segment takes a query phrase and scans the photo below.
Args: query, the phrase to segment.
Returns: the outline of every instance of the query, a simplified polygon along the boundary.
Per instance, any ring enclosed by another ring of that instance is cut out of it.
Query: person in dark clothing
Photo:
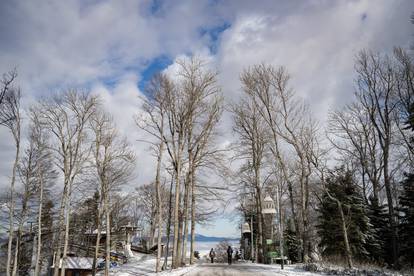
[[[233,251],[231,247],[232,246],[228,246],[227,252],[228,260],[228,264],[231,265],[232,261],[232,255]]]
[[[214,249],[212,247],[211,250],[209,254],[211,261],[211,263],[214,263],[215,253]]]

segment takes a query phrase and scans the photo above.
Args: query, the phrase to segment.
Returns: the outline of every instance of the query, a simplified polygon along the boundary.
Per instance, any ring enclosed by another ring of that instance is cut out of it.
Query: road
[[[200,264],[196,267],[190,271],[181,275],[190,276],[234,276],[245,276],[249,275],[260,276],[266,276],[270,275],[275,276],[288,276],[299,275],[308,276],[321,275],[317,274],[308,272],[298,269],[293,266],[288,266],[283,270],[280,269],[280,266],[274,265],[264,265],[248,263],[243,263],[233,264],[230,266],[226,264],[212,264],[207,263],[203,264]]]

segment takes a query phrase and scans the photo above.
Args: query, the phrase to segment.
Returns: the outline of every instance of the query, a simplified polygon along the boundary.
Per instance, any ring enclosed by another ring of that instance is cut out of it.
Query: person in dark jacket
[[[232,255],[233,251],[231,247],[232,246],[228,246],[227,252],[228,260],[228,264],[231,265],[232,261]]]
[[[211,263],[214,263],[214,259],[216,254],[215,253],[214,249],[212,247],[211,250],[209,254],[211,261]]]

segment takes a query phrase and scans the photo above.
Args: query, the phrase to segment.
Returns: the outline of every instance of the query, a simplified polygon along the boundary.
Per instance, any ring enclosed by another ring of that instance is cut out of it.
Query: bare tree
[[[392,144],[395,137],[395,113],[398,107],[397,103],[394,99],[396,95],[397,78],[393,66],[392,62],[389,57],[385,57],[366,51],[361,51],[357,57],[356,64],[356,71],[358,75],[357,81],[358,87],[357,97],[362,106],[369,115],[370,122],[374,127],[381,150],[382,165],[382,174],[387,198],[389,222],[391,227],[392,260],[394,265],[398,265],[397,231],[394,206],[392,182],[390,171],[391,149]]]
[[[5,97],[9,92],[8,92],[11,88],[11,90],[16,89],[13,87],[13,83],[17,77],[17,73],[16,69],[13,70],[8,72],[4,74],[3,74],[1,82],[0,95],[0,108],[2,105],[3,101]]]
[[[289,75],[284,67],[281,67],[276,69],[271,66],[261,65],[256,65],[243,72],[241,79],[244,91],[251,100],[267,126],[271,143],[269,145],[270,151],[273,157],[273,166],[281,169],[288,187],[291,205],[292,214],[294,218],[297,236],[301,236],[301,251],[300,253],[306,262],[309,258],[310,239],[308,235],[309,233],[309,213],[310,191],[309,182],[312,171],[312,165],[306,154],[308,150],[312,145],[312,140],[315,139],[317,124],[313,121],[306,104],[295,96],[293,91],[289,86]],[[299,183],[300,198],[299,215],[295,207],[294,192],[294,185],[288,162],[287,154],[293,156],[292,160],[297,172],[295,177]]]
[[[217,72],[206,69],[206,65],[202,60],[193,57],[189,62],[181,61],[178,62],[181,69],[180,75],[182,82],[181,86],[186,98],[187,118],[186,136],[187,140],[187,149],[188,169],[186,175],[183,216],[184,228],[184,238],[182,246],[182,254],[181,263],[185,263],[187,253],[187,240],[189,220],[189,200],[191,197],[191,234],[190,257],[190,263],[194,262],[196,202],[196,183],[195,178],[197,169],[204,166],[206,159],[210,159],[220,151],[212,143],[216,135],[215,130],[222,113],[222,98],[220,94],[220,89],[217,84]]]
[[[166,76],[159,74],[152,79],[150,86],[147,89],[147,91],[149,98],[144,99],[143,110],[144,108],[144,116],[137,116],[136,121],[137,125],[156,139],[155,145],[151,143],[155,146],[157,158],[157,164],[155,180],[155,184],[156,200],[157,204],[156,208],[157,212],[158,233],[157,238],[157,249],[156,272],[160,271],[161,248],[162,228],[162,208],[163,210],[160,188],[160,183],[162,159],[165,145],[164,126],[165,122],[164,113],[164,99],[163,94],[165,89],[169,89],[170,84]]]
[[[203,165],[203,160],[212,155],[216,150],[212,150],[211,143],[215,134],[214,129],[221,114],[222,102],[216,82],[216,72],[207,70],[204,62],[196,58],[186,61],[178,61],[179,71],[174,80],[162,74],[157,75],[147,89],[148,98],[144,99],[144,115],[137,118],[138,126],[155,138],[156,142],[150,142],[155,146],[158,158],[160,148],[165,146],[170,161],[174,170],[174,181],[175,185],[174,220],[173,268],[185,263],[187,252],[187,239],[190,215],[189,211],[191,206],[191,256],[194,250],[196,201],[195,182],[196,169]],[[182,175],[185,166],[185,176]],[[194,261],[192,256],[190,262]]]
[[[106,236],[106,248],[105,275],[109,275],[110,256],[111,244],[111,223],[110,219],[111,215],[110,203],[111,199],[111,194],[119,188],[123,184],[127,182],[132,173],[135,161],[135,157],[128,144],[125,139],[121,139],[110,116],[101,110],[94,113],[91,117],[91,127],[94,134],[93,152],[94,156],[94,163],[100,184],[102,198],[103,200],[103,207],[105,214]]]
[[[69,230],[71,198],[74,183],[76,179],[83,171],[89,156],[90,151],[88,148],[86,130],[88,121],[95,110],[97,102],[97,98],[86,93],[74,90],[69,90],[49,98],[43,99],[35,108],[39,116],[39,121],[45,129],[50,132],[54,140],[51,144],[51,149],[54,154],[55,164],[61,171],[63,175],[63,188],[59,211],[59,217],[56,244],[57,248],[55,258],[54,276],[58,276],[60,264],[61,266],[61,275],[65,275],[65,265],[69,236]],[[62,250],[61,243],[63,242],[63,255],[61,258]]]
[[[333,111],[329,116],[329,123],[328,130],[331,144],[338,150],[344,160],[356,160],[359,165],[362,182],[362,190],[367,204],[369,196],[372,192],[373,200],[377,201],[379,198],[379,194],[381,186],[380,184],[382,173],[382,161],[381,152],[379,149],[378,140],[373,126],[370,122],[369,115],[361,105],[354,103],[346,106],[342,111]]]
[[[183,164],[185,141],[185,136],[186,120],[187,120],[184,95],[180,94],[179,90],[173,82],[163,75],[159,75],[159,88],[151,97],[150,101],[146,106],[149,119],[149,123],[145,124],[142,128],[159,139],[164,143],[174,169],[175,192],[174,205],[174,231],[173,254],[173,268],[179,267],[179,255],[181,255],[179,245],[179,215],[181,180],[181,176]],[[166,127],[165,132],[163,127],[160,123],[164,124],[164,119]],[[163,117],[159,118],[161,109]]]
[[[23,186],[23,190],[21,193],[21,200],[20,204],[21,208],[20,212],[18,216],[18,227],[15,245],[14,259],[14,263],[12,275],[17,273],[19,271],[26,265],[21,262],[21,253],[23,230],[24,226],[27,222],[31,206],[28,205],[34,200],[32,200],[35,193],[35,186],[36,176],[35,172],[37,164],[37,150],[34,143],[33,136],[33,131],[31,134],[32,137],[29,140],[29,144],[27,148],[24,152],[22,157],[19,163],[18,170],[18,174],[21,182]]]
[[[10,186],[9,211],[9,228],[8,247],[6,267],[6,272],[7,276],[16,275],[17,263],[13,263],[13,272],[11,272],[11,266],[12,244],[14,233],[14,224],[15,192],[15,184],[20,152],[21,130],[20,89],[13,86],[13,84],[17,75],[15,71],[14,71],[3,77],[0,97],[1,101],[0,112],[0,124],[8,129],[12,134],[15,145],[15,158],[13,166]]]
[[[398,109],[396,123],[396,125],[399,131],[401,143],[406,149],[405,154],[407,157],[409,162],[408,166],[412,166],[414,163],[414,147],[409,137],[407,130],[406,124],[409,119],[410,110],[414,107],[414,66],[413,59],[403,48],[394,48],[394,57],[396,61],[395,68],[397,97],[394,99],[397,103]]]
[[[49,149],[48,140],[48,136],[44,131],[38,119],[38,114],[32,111],[31,118],[32,125],[31,130],[30,139],[35,149],[37,157],[36,167],[35,167],[34,171],[36,186],[35,191],[38,197],[38,205],[37,220],[38,228],[37,237],[36,254],[34,274],[36,276],[40,275],[41,268],[40,264],[42,248],[42,227],[43,221],[42,221],[45,192],[49,190],[52,185],[51,180],[54,180],[56,175],[52,165],[51,153]]]
[[[263,262],[263,226],[262,203],[262,191],[261,172],[263,165],[266,147],[269,142],[265,124],[259,113],[257,106],[248,98],[242,100],[240,103],[233,107],[234,132],[239,136],[239,147],[238,158],[244,158],[247,162],[246,169],[253,172],[252,180],[253,184],[253,197],[255,201],[255,205],[258,228],[258,256],[257,262]]]

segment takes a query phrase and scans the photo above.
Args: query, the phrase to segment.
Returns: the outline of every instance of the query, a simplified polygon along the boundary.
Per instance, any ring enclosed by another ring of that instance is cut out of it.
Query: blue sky
[[[0,72],[5,72],[16,66],[19,72],[19,83],[22,89],[24,106],[28,106],[37,98],[68,87],[82,87],[101,95],[106,108],[113,114],[121,133],[125,134],[134,148],[138,157],[136,178],[128,189],[133,190],[135,186],[150,182],[154,176],[154,161],[146,146],[136,142],[141,136],[134,123],[133,117],[140,109],[138,95],[142,95],[145,86],[154,73],[164,70],[172,70],[177,59],[197,55],[219,72],[219,81],[226,103],[237,100],[240,96],[239,74],[249,66],[259,63],[267,63],[276,66],[284,65],[292,75],[291,83],[298,95],[307,100],[317,119],[323,124],[330,109],[339,107],[350,100],[354,89],[353,59],[356,53],[364,48],[388,52],[395,46],[407,47],[413,39],[414,29],[409,20],[414,8],[414,2],[409,0],[387,0],[313,1],[235,0],[165,1],[161,0],[89,1],[56,1],[46,0],[32,1],[6,0],[0,2]],[[13,154],[13,147],[9,134],[4,129],[0,129],[0,146],[3,161],[0,165],[0,187],[8,185]],[[197,232],[224,236],[238,235],[237,222],[220,217],[210,228],[201,228]],[[231,118],[226,112],[220,124],[221,135],[217,142],[224,145],[233,142],[234,136],[231,132]],[[226,214],[233,212],[230,207]]]

